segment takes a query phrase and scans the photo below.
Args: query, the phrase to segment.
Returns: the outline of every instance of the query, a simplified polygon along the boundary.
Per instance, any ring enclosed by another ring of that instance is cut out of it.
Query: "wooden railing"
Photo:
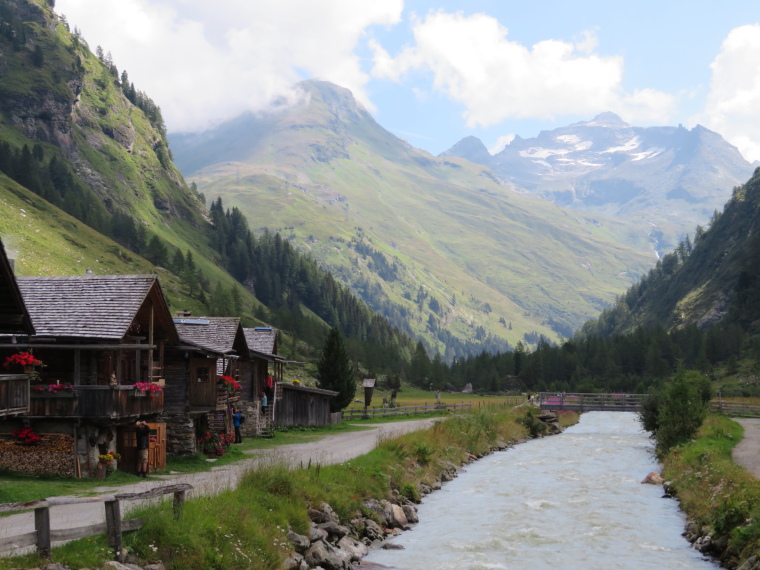
[[[456,404],[436,404],[398,407],[394,408],[371,408],[366,411],[362,410],[345,410],[342,412],[343,416],[343,421],[349,421],[366,418],[365,416],[370,418],[400,416],[422,414],[436,412],[443,412],[454,411],[473,408],[471,402]]]
[[[24,503],[14,503],[0,504],[0,513],[4,513],[31,509],[35,510],[35,531],[15,536],[0,538],[0,553],[36,545],[37,552],[44,557],[50,557],[52,542],[63,542],[105,533],[117,559],[121,556],[122,548],[122,532],[136,530],[144,526],[146,519],[142,518],[121,521],[120,501],[148,499],[174,493],[173,505],[175,518],[179,518],[184,504],[186,491],[194,489],[190,484],[177,484],[152,489],[142,493],[121,493],[107,496],[83,498],[71,497],[55,497],[43,500]],[[105,508],[105,523],[74,528],[50,530],[50,508],[55,506],[90,503],[103,501]]]
[[[11,374],[9,375],[0,375],[0,416],[5,416],[24,413],[28,412],[29,406],[29,399],[30,385],[28,376],[25,374]]]
[[[585,393],[540,393],[537,402],[541,409],[548,410],[599,411],[638,411],[641,407],[641,403],[647,396],[643,394],[629,394],[615,393],[611,394]]]
[[[75,386],[73,391],[62,390],[57,393],[52,393],[47,391],[37,392],[32,389],[29,410],[29,416],[35,417],[95,417],[112,418],[150,415],[162,412],[164,407],[164,395],[163,390],[152,395],[140,393],[129,386]]]

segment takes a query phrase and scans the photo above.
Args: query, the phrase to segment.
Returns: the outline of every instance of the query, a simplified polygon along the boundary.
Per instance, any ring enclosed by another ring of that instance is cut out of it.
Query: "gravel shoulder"
[[[148,480],[126,486],[97,488],[96,492],[107,494],[122,492],[138,493],[147,491],[155,487],[178,483],[188,483],[194,486],[189,496],[210,495],[235,487],[245,472],[263,465],[284,463],[292,468],[310,464],[327,465],[341,463],[369,452],[381,441],[431,426],[441,418],[431,418],[383,424],[362,424],[370,429],[327,436],[315,442],[287,445],[270,449],[249,451],[252,458],[204,472],[188,474],[154,476]],[[92,525],[104,522],[104,507],[102,502],[54,507],[50,509],[51,529],[61,529]],[[0,518],[0,539],[34,531],[34,511]],[[122,517],[129,509],[129,502],[122,507]],[[18,549],[15,553],[20,554],[31,549]],[[11,552],[0,552],[1,557]]]

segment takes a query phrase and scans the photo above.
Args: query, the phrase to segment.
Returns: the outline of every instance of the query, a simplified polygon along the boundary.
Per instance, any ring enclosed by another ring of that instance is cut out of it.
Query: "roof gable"
[[[222,354],[234,353],[245,354],[247,348],[241,323],[239,317],[193,317],[189,318],[174,318],[175,325],[182,341]]]
[[[99,275],[90,274],[82,276],[43,277],[24,277],[17,280],[38,335],[62,337],[119,340],[123,338],[140,310],[150,296],[159,312],[157,320],[167,332],[170,339],[177,339],[167,304],[156,275]]]
[[[0,241],[0,333],[21,334],[34,334],[34,330],[30,316],[25,305],[10,263],[5,251],[2,241]]]
[[[276,354],[276,343],[277,331],[270,327],[257,327],[255,328],[245,328],[244,331],[247,343],[250,350],[260,353],[274,355]]]

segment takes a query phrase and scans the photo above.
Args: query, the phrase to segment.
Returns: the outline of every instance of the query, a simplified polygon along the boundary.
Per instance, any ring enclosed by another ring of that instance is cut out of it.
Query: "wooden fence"
[[[443,412],[454,411],[472,408],[472,404],[469,402],[466,403],[452,404],[428,404],[412,406],[408,406],[392,408],[372,408],[365,410],[346,410],[343,411],[343,421],[350,421],[360,419],[373,418],[412,415],[436,412]]]
[[[78,386],[74,386],[74,391],[62,390],[57,393],[52,393],[45,391],[37,392],[32,388],[29,415],[39,417],[86,417],[97,418],[135,417],[161,413],[164,408],[164,391],[158,392],[152,395],[135,390],[130,386]]]
[[[0,552],[23,547],[34,546],[39,554],[49,558],[52,543],[73,540],[103,533],[107,534],[109,545],[113,548],[117,561],[120,557],[122,549],[122,533],[138,529],[145,525],[145,518],[139,518],[122,521],[121,516],[120,501],[149,499],[172,493],[174,494],[173,505],[175,518],[179,519],[184,504],[186,492],[194,487],[188,484],[177,484],[169,486],[158,487],[142,493],[121,493],[107,496],[86,498],[54,497],[43,500],[24,503],[14,503],[0,504],[0,513],[34,509],[35,531],[10,537],[0,538]],[[50,530],[50,508],[56,506],[89,503],[103,502],[105,507],[105,522],[82,527]]]
[[[557,394],[541,393],[538,397],[538,404],[542,410],[570,410],[582,412],[587,411],[619,411],[623,412],[638,411],[647,395],[616,393],[607,394],[597,393],[563,393]]]
[[[731,402],[713,401],[710,404],[711,411],[715,412],[719,412],[732,417],[760,417],[760,404],[751,404]]]
[[[4,374],[0,376],[0,416],[10,415],[24,413],[28,412],[29,404],[30,383],[27,374],[14,374],[8,375]]]

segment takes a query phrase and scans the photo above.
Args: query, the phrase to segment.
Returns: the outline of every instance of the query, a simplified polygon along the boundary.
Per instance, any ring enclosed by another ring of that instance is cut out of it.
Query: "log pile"
[[[72,436],[64,434],[39,434],[42,440],[34,445],[28,445],[20,444],[11,438],[0,439],[0,470],[34,475],[49,474],[57,474],[69,476],[76,476],[73,459],[74,441]]]

